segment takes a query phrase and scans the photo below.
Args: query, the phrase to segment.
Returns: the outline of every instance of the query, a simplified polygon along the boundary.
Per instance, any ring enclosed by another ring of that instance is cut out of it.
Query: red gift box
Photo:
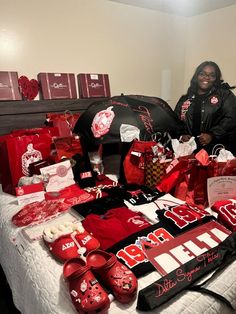
[[[82,98],[89,98],[106,97],[110,97],[110,87],[108,74],[78,74],[78,75],[79,97]]]
[[[38,80],[41,88],[40,89],[41,95],[40,93],[41,98],[46,99],[72,99],[77,98],[76,86],[75,79],[75,75],[71,73],[39,73],[38,76]]]
[[[0,100],[22,100],[22,96],[19,90],[18,81],[18,76],[17,72],[14,72],[0,71]]]

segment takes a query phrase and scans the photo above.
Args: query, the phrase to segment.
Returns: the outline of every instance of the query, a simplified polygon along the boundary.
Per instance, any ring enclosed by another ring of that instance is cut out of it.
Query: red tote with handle
[[[2,177],[2,188],[4,192],[9,193],[15,195],[15,189],[21,176],[29,176],[29,165],[32,163],[40,160],[49,158],[51,153],[52,137],[49,133],[44,133],[42,134],[27,135],[19,136],[15,136],[12,134],[6,137],[0,148],[0,170]]]
[[[69,111],[67,111],[63,113],[47,113],[46,116],[46,125],[53,127],[57,127],[59,132],[59,136],[62,137],[67,137],[72,135],[74,127],[80,115],[80,113],[73,113]]]

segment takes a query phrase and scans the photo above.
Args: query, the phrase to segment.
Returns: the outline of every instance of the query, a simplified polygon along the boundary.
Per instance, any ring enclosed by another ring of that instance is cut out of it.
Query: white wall
[[[175,103],[182,88],[184,77],[186,19],[146,9],[120,4],[105,0],[71,0],[67,1],[59,0],[0,0],[0,70],[6,70],[17,71],[19,75],[25,75],[31,78],[36,78],[38,72],[43,72],[102,73],[109,73],[112,96],[122,93],[150,95],[163,97],[171,103]]]

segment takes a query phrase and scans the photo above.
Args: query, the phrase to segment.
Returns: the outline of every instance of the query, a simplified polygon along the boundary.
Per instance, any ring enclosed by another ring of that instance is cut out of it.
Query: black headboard
[[[45,100],[23,101],[0,101],[0,135],[6,134],[10,132],[14,129],[31,128],[40,127],[44,126],[45,119],[48,112],[64,112],[65,110],[69,110],[72,112],[81,112],[81,113],[87,109],[89,105],[98,100],[98,99],[91,99],[55,100]]]

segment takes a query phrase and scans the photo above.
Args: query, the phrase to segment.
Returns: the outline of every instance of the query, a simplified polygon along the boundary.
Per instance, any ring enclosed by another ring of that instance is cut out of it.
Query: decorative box
[[[49,162],[50,161],[44,160],[40,160],[29,164],[29,168],[28,166],[29,172],[29,176],[38,175],[40,175],[41,174],[40,169],[42,168],[50,165]]]
[[[16,72],[0,71],[0,100],[22,100],[22,96],[19,89],[18,82],[18,73]]]
[[[106,97],[110,97],[110,89],[109,78],[108,74],[88,74],[80,73],[82,74],[78,74],[77,79],[78,77],[79,97],[82,98],[89,98]]]
[[[76,86],[75,79],[75,75],[71,73],[39,73],[38,75],[38,79],[40,86],[40,97],[43,99],[72,99],[77,98]]]

